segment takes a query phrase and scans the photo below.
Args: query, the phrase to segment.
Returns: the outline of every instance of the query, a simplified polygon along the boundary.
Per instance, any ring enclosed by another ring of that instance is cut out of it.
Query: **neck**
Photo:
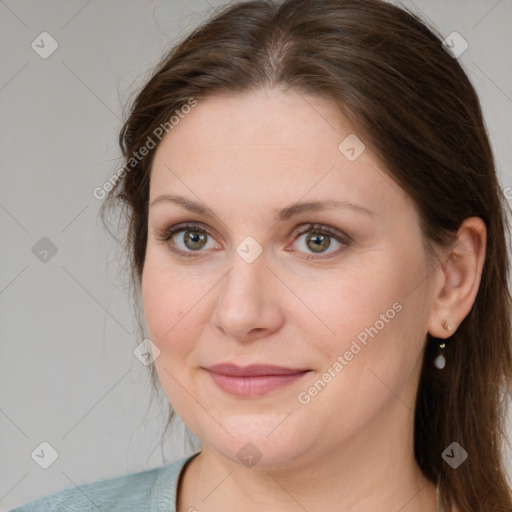
[[[434,512],[436,508],[436,487],[423,475],[414,458],[413,439],[413,415],[410,408],[394,398],[376,420],[337,447],[330,447],[328,451],[309,451],[293,461],[288,461],[286,468],[265,466],[263,459],[251,469],[220,454],[210,446],[204,445],[201,453],[190,462],[183,474],[178,492],[177,512],[195,511],[208,512],[243,510],[247,512],[288,512],[320,510],[324,512],[366,512],[370,510],[412,512]],[[397,415],[401,420],[397,429]]]

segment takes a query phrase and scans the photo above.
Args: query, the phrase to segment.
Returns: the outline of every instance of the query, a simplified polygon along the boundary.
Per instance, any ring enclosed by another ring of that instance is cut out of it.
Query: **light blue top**
[[[197,453],[189,457],[181,459],[171,464],[157,468],[91,483],[68,489],[40,498],[11,510],[10,512],[141,512],[176,512],[176,501],[178,481],[184,467],[187,462],[197,455]]]

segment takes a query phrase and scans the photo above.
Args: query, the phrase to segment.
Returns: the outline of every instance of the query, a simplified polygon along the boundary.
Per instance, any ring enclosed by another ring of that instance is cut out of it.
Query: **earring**
[[[434,365],[440,370],[444,368],[446,364],[446,360],[443,353],[443,350],[446,346],[444,340],[442,343],[441,341],[439,348],[440,348],[439,353],[435,360],[434,361]],[[448,332],[451,331],[452,327],[445,318],[441,323],[442,327]]]
[[[435,360],[434,359],[434,364],[437,368],[441,370],[445,367],[446,363],[446,362],[445,358],[443,354],[443,349],[445,348],[445,344],[446,343],[442,342],[439,347],[440,347],[439,353]]]
[[[443,319],[441,323],[442,327],[448,332],[452,329],[452,327],[450,323],[445,319]]]

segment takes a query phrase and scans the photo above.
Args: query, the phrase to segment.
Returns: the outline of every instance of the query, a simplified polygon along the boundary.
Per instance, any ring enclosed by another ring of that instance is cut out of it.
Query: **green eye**
[[[220,248],[217,244],[213,242],[213,238],[201,224],[193,223],[182,223],[164,229],[156,234],[156,238],[160,241],[169,245],[170,250],[180,255],[187,257],[192,257],[199,256],[201,252],[206,252],[201,249],[207,248],[209,236],[212,240],[213,248]],[[305,249],[298,252],[310,253],[310,256],[305,256],[305,259],[323,259],[329,257],[334,252],[336,255],[340,251],[326,252],[333,244],[343,248],[349,245],[351,239],[343,233],[331,227],[318,224],[309,224],[305,226],[301,226],[301,231],[292,233],[292,239],[299,240],[303,235],[307,235],[305,241]],[[327,256],[314,257],[314,254],[327,254]],[[181,242],[178,243],[172,239],[176,238]],[[177,236],[183,233],[182,238]]]

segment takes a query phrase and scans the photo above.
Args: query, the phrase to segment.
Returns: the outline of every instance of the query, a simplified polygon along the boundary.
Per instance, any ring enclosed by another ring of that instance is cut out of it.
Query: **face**
[[[368,147],[358,146],[353,136],[341,144],[354,130],[329,100],[268,89],[238,97],[216,96],[202,100],[165,136],[156,152],[151,175],[147,249],[142,284],[144,311],[149,337],[161,353],[154,362],[162,385],[173,408],[206,447],[238,463],[237,453],[261,456],[260,464],[273,468],[325,456],[337,449],[354,445],[355,439],[378,439],[384,429],[411,420],[432,295],[427,286],[428,269],[416,210],[402,189],[386,174]],[[227,368],[211,368],[225,362],[244,368],[253,365],[275,365],[289,370],[264,369],[265,376],[232,376]]]

